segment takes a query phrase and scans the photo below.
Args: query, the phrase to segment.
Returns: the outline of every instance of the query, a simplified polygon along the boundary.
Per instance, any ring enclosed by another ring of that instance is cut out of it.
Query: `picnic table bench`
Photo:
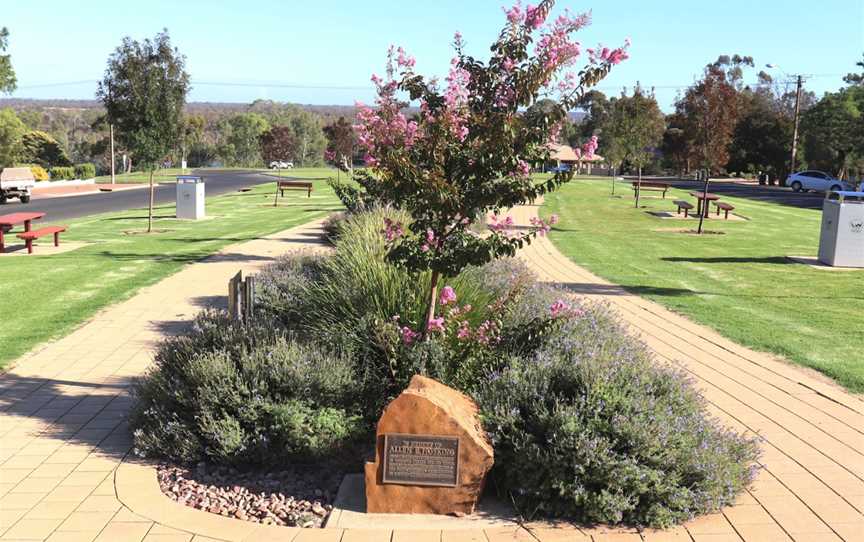
[[[665,199],[666,192],[670,189],[670,184],[661,182],[651,181],[642,181],[641,183],[638,181],[633,181],[631,182],[634,193],[634,197],[637,190],[642,191],[642,190],[655,191],[662,191],[662,198]]]
[[[725,211],[724,219],[728,220],[729,212],[735,209],[735,207],[729,203],[718,201],[713,201],[716,208],[716,213],[718,217],[721,210]]]
[[[59,246],[59,234],[66,231],[67,226],[47,226],[42,228],[17,234],[17,237],[25,241],[28,254],[33,254],[33,241],[41,237],[49,235],[53,235],[54,241],[54,247]]]
[[[701,191],[691,191],[689,194],[697,199],[697,215],[704,214],[706,218],[709,212],[708,205],[708,201],[716,201],[720,199],[719,195],[712,193],[704,193]]]
[[[25,233],[31,231],[31,221],[40,219],[45,216],[45,212],[18,212],[0,216],[0,253],[5,252],[4,233],[15,225],[23,223]]]
[[[680,215],[683,208],[684,213],[684,217],[687,218],[689,211],[695,207],[690,203],[684,200],[675,200],[674,202],[677,206],[677,213]]]
[[[311,194],[313,186],[312,182],[306,181],[299,181],[291,180],[281,181],[277,181],[277,186],[281,196],[284,197],[284,190],[303,190],[307,191],[307,197],[311,197]]]

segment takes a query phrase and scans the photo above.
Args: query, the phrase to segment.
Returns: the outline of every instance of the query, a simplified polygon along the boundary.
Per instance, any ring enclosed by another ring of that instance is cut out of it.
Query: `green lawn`
[[[304,193],[293,191],[279,199],[279,207],[272,207],[274,185],[269,183],[245,192],[238,192],[207,198],[207,215],[213,218],[197,222],[175,220],[173,205],[156,207],[154,228],[163,233],[128,235],[127,231],[140,232],[146,230],[146,209],[95,216],[71,221],[62,241],[89,243],[76,250],[55,255],[39,255],[38,245],[33,256],[0,257],[0,297],[4,309],[0,326],[0,367],[23,354],[38,344],[66,333],[103,307],[130,296],[142,287],[154,283],[175,272],[188,263],[201,259],[227,245],[248,240],[304,223],[342,207],[324,180],[331,172],[322,168],[295,171],[295,175],[314,179],[314,189],[311,200]]]
[[[149,172],[143,171],[136,171],[131,173],[117,174],[115,176],[116,183],[129,184],[145,184],[149,182]],[[154,171],[154,183],[170,181],[176,181],[176,175],[191,174],[192,169],[182,170],[179,168],[167,168]],[[111,184],[111,177],[110,175],[97,176],[95,180],[99,183]]]
[[[644,208],[635,210],[629,183],[619,183],[621,198],[610,197],[610,184],[607,180],[575,180],[547,198],[543,214],[557,213],[561,220],[550,236],[559,249],[572,260],[607,279],[712,328],[732,340],[758,350],[776,353],[794,362],[821,371],[854,392],[864,392],[864,337],[862,319],[864,271],[829,271],[791,262],[786,255],[817,255],[821,212],[745,199],[725,197],[747,221],[706,220],[708,230],[721,231],[725,234],[697,236],[659,230],[696,227],[696,221],[663,220],[647,213],[655,209],[674,212],[673,199],[694,200],[684,191],[673,190],[665,199],[643,198]]]

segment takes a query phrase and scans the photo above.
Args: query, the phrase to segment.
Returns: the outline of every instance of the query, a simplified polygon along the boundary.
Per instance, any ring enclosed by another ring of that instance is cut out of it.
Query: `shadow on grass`
[[[730,256],[728,257],[667,257],[661,258],[661,260],[671,262],[707,263],[760,263],[786,265],[797,263],[785,257],[734,257]]]
[[[695,295],[703,293],[686,289],[643,286],[629,286],[625,287],[612,284],[582,283],[570,283],[557,283],[556,285],[577,294],[586,295],[601,295],[605,296],[614,295],[626,295],[630,294],[643,295],[672,296]]]
[[[108,221],[133,220],[148,220],[147,214],[142,216],[127,216],[111,217],[107,217],[100,220]],[[176,219],[175,213],[170,215],[154,215],[153,218],[154,220],[163,219]]]
[[[259,256],[237,253],[219,253],[215,254],[203,253],[172,254],[136,253],[124,253],[108,251],[103,251],[97,254],[113,260],[124,261],[141,261],[172,262],[187,263],[203,261],[212,262],[238,262],[261,261],[273,261],[274,257]]]

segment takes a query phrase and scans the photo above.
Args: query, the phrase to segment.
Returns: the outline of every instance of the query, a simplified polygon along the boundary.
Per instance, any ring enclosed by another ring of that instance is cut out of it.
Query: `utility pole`
[[[796,169],[796,157],[799,128],[800,114],[800,104],[802,91],[803,79],[802,75],[797,75],[797,85],[794,116],[794,125],[791,149],[790,171],[790,175],[794,173]]]
[[[114,139],[114,135],[113,124],[109,124],[110,138],[110,154],[111,176],[111,185],[115,184],[115,162]]]

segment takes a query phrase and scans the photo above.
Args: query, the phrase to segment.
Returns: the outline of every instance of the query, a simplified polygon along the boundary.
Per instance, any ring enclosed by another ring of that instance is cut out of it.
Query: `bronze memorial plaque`
[[[458,486],[459,464],[459,437],[426,435],[389,433],[384,435],[383,483],[411,485],[454,487]]]

